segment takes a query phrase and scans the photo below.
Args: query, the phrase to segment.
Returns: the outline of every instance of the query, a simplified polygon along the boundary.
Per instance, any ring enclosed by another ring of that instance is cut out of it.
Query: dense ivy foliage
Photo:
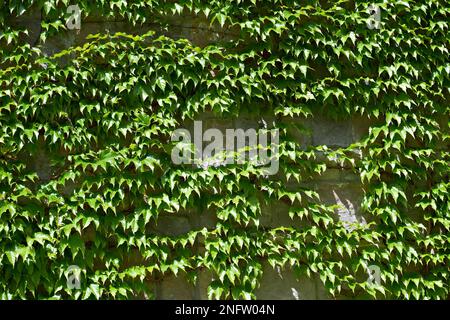
[[[184,271],[195,278],[196,271],[210,269],[218,278],[209,285],[209,298],[254,298],[262,273],[263,260],[274,266],[292,267],[299,275],[318,276],[331,294],[339,296],[448,299],[450,290],[449,119],[450,86],[449,33],[450,2],[446,1],[386,1],[377,3],[381,10],[380,28],[367,28],[369,1],[266,0],[78,1],[84,20],[93,14],[122,19],[136,26],[137,34],[99,34],[88,37],[85,43],[48,57],[41,51],[48,39],[68,32],[65,25],[69,0],[0,1],[0,298],[129,298],[152,294],[149,284],[168,274]],[[250,113],[271,118],[280,130],[280,173],[269,178],[251,164],[201,168],[172,164],[170,133],[206,110],[227,119]],[[361,205],[371,221],[348,228],[337,220],[333,207],[323,204],[316,189],[304,186],[335,164],[342,165],[360,175],[365,192]],[[301,147],[294,121],[320,114],[331,118],[368,117],[375,120],[366,137],[346,148]],[[148,22],[164,25],[167,17],[189,13],[208,19],[211,24],[239,35],[237,41],[221,41],[202,48],[150,32]],[[215,227],[199,229],[177,237],[159,234],[151,228],[161,214],[174,214],[200,208],[214,214],[219,219]],[[304,228],[282,227],[270,229],[259,226],[262,207],[281,202],[289,203],[291,219],[304,221]],[[41,32],[36,44],[27,43],[27,30],[14,21],[33,10],[42,12]],[[67,289],[67,268],[75,264],[82,268],[82,290]],[[370,265],[380,266],[382,286],[368,285],[366,268]]]

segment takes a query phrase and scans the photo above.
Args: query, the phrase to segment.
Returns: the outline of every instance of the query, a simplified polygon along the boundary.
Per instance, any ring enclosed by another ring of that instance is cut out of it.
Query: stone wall
[[[112,21],[96,16],[82,21],[81,29],[68,31],[48,40],[42,49],[45,54],[50,55],[70,46],[82,44],[87,35],[108,31],[112,33],[120,31],[143,33],[151,29],[174,38],[186,38],[200,47],[212,42],[236,39],[236,34],[209,27],[209,21],[194,16],[174,17],[167,21],[169,27],[162,29],[151,23],[137,29],[133,28],[123,21]],[[340,205],[340,209],[336,210],[336,217],[343,221],[364,223],[365,219],[360,213],[360,205],[363,193],[359,177],[346,168],[331,164],[325,173],[310,182],[319,193],[323,201],[329,204],[335,203]],[[256,293],[258,299],[330,299],[319,278],[297,278],[291,269],[274,269],[265,262],[260,286]],[[370,121],[363,118],[335,121],[318,116],[307,120],[298,120],[309,130],[310,134],[297,137],[303,145],[324,145],[345,147],[358,140],[368,132]],[[207,299],[207,287],[215,277],[210,271],[198,270],[194,281],[188,281],[188,275],[180,273],[176,276],[168,276],[150,283],[156,299]],[[205,227],[214,227],[217,217],[207,212],[185,212],[168,215],[161,215],[153,228],[156,233],[174,236]],[[290,219],[288,213],[289,205],[284,204],[263,208],[261,227],[300,226],[299,221]],[[254,117],[234,119],[231,123],[207,114],[200,117],[209,127],[228,128],[246,128],[261,120]],[[35,11],[16,20],[15,24],[27,26],[29,33],[29,44],[39,45],[40,23],[40,13]],[[35,160],[35,167],[42,180],[49,176],[44,154]]]

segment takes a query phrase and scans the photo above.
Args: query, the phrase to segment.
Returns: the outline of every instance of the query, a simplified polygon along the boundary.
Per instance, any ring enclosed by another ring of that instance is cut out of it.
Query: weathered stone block
[[[20,16],[10,21],[11,25],[15,27],[19,27],[24,28],[28,31],[28,35],[26,37],[25,41],[31,45],[29,46],[35,46],[38,42],[41,30],[41,12],[36,5],[33,5]]]
[[[168,275],[164,277],[162,281],[158,284],[156,289],[157,299],[164,300],[185,300],[194,299],[194,285],[188,282],[185,274],[180,274],[180,272],[177,276],[173,275]]]
[[[263,275],[260,282],[260,286],[255,292],[257,299],[268,300],[309,300],[316,299],[316,286],[315,279],[310,279],[305,276],[298,278],[291,269],[280,270],[280,268],[274,269],[267,263],[265,263],[263,269]]]
[[[370,119],[366,117],[358,116],[356,116],[352,118],[352,133],[353,141],[358,141],[360,140],[369,133],[369,128],[376,123],[376,119]]]
[[[196,230],[199,230],[204,228],[211,229],[215,227],[218,221],[217,215],[213,212],[210,210],[205,210],[205,211],[198,213],[200,212],[193,212],[189,215],[189,219],[191,227]]]
[[[154,227],[155,231],[158,233],[169,236],[176,236],[187,233],[191,230],[191,226],[187,217],[173,214],[161,214],[158,218],[156,225]]]
[[[312,141],[313,145],[324,145],[331,146],[346,147],[353,142],[351,120],[339,120],[339,121],[327,119],[319,116],[313,118],[310,123],[312,130]]]
[[[208,300],[208,287],[212,281],[216,280],[216,277],[215,277],[213,272],[209,270],[203,269],[198,271],[195,292],[195,299],[206,300]]]
[[[299,229],[305,227],[308,223],[308,222],[297,217],[291,218],[289,214],[290,205],[281,201],[277,201],[268,205],[262,205],[261,208],[262,215],[260,221],[261,226],[265,227],[276,228],[284,226],[285,227],[290,227]]]

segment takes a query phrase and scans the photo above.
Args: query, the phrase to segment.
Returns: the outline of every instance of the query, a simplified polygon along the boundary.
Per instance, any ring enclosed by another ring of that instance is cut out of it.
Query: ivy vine
[[[207,288],[210,299],[253,299],[263,273],[263,262],[294,269],[299,275],[318,276],[332,296],[408,299],[448,299],[450,270],[449,131],[450,89],[449,31],[450,5],[448,1],[386,1],[375,3],[381,10],[380,28],[367,28],[369,1],[269,0],[156,0],[78,1],[83,21],[93,15],[120,19],[136,27],[136,33],[105,33],[88,36],[83,43],[49,56],[44,51],[47,41],[71,31],[64,25],[70,0],[0,0],[0,299],[123,299],[143,296],[154,298],[150,283],[170,274],[186,273],[195,277],[197,270],[209,270],[217,277]],[[231,119],[247,113],[272,118],[280,133],[280,173],[269,178],[249,163],[205,169],[172,164],[170,133],[204,112]],[[335,207],[323,203],[317,190],[304,184],[325,173],[333,163],[359,174],[364,191],[361,208],[371,221],[349,228],[336,218]],[[295,121],[320,115],[332,118],[348,118],[358,115],[374,120],[366,136],[347,147],[301,146]],[[211,25],[238,35],[234,41],[223,40],[200,48],[183,39],[174,40],[153,30],[154,25],[165,26],[170,17],[191,14],[208,20]],[[197,229],[178,236],[161,235],[152,228],[162,214],[175,215],[200,208],[217,216],[216,226]],[[302,228],[288,227],[268,228],[260,225],[263,207],[287,202],[292,220],[305,222]],[[41,27],[37,43],[29,44],[30,32],[17,21],[29,12],[41,12]],[[81,267],[82,291],[67,288],[67,270],[72,264]],[[370,264],[380,267],[381,285],[368,284],[366,270]],[[40,160],[44,168],[35,168]]]

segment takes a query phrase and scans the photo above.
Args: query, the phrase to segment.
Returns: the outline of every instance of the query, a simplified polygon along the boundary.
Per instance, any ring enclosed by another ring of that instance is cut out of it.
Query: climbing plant
[[[254,299],[263,271],[263,263],[294,269],[299,276],[319,277],[330,294],[336,297],[415,299],[448,299],[450,290],[449,120],[450,92],[449,28],[450,6],[449,1],[368,1],[269,0],[77,1],[83,21],[93,15],[123,20],[135,28],[135,32],[91,34],[80,44],[48,56],[43,49],[48,41],[71,32],[66,25],[68,0],[2,1],[0,7],[0,298],[4,299],[123,299],[143,296],[154,298],[150,284],[167,275],[186,272],[194,282],[198,270],[209,270],[217,278],[207,287],[210,299]],[[171,133],[205,112],[230,120],[247,113],[269,118],[280,131],[278,175],[268,177],[250,163],[203,168],[173,164]],[[324,203],[316,189],[307,185],[336,164],[359,174],[364,192],[362,208],[369,221],[349,227],[338,220],[333,207]],[[303,146],[296,137],[305,130],[296,121],[319,115],[337,119],[358,115],[374,120],[365,137],[347,147]],[[200,48],[184,39],[175,40],[160,34],[156,28],[167,25],[168,18],[187,14],[203,17],[212,25],[237,36],[232,40],[220,40]],[[193,230],[178,236],[162,235],[151,228],[162,214],[175,215],[197,208],[217,216],[217,225]],[[266,228],[260,224],[263,208],[282,202],[289,205],[290,219],[303,222],[303,227]],[[41,12],[41,25],[36,43],[29,42],[31,32],[16,21],[30,12]],[[81,267],[81,290],[71,289],[66,284],[70,265]],[[367,282],[367,268],[373,264],[380,269],[381,284]],[[369,6],[378,6],[381,18],[376,28],[369,27]]]

